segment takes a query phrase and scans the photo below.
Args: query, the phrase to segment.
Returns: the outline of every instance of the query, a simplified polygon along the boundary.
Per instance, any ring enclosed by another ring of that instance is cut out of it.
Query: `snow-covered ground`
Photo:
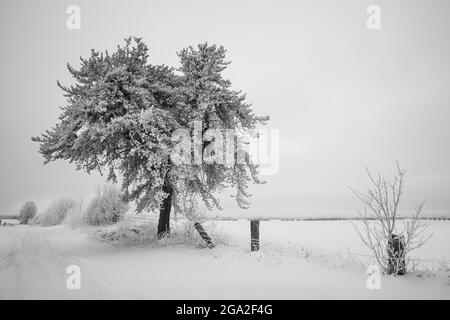
[[[191,247],[183,245],[163,246],[117,246],[90,240],[85,232],[64,226],[42,227],[17,226],[0,228],[0,299],[54,298],[59,299],[301,299],[388,299],[398,298],[415,299],[450,299],[450,272],[430,272],[411,274],[401,277],[381,276],[381,290],[369,290],[366,285],[367,276],[365,265],[344,255],[346,251],[364,253],[350,221],[261,221],[261,251],[252,253],[248,251],[249,221],[217,221],[217,227],[230,235],[230,245],[220,245],[213,249]],[[429,229],[435,234],[430,241],[417,255],[429,258],[450,257],[450,222],[432,222]],[[69,265],[78,265],[81,271],[81,290],[68,290],[66,283],[68,276],[66,270]]]

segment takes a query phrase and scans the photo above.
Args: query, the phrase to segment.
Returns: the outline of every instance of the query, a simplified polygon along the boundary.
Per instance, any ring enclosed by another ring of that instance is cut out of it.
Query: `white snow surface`
[[[345,255],[345,251],[363,252],[364,248],[360,245],[350,221],[261,221],[261,251],[248,252],[249,221],[219,221],[218,226],[228,233],[233,240],[229,245],[219,245],[212,249],[179,245],[167,246],[118,246],[90,240],[86,232],[65,226],[43,227],[16,226],[0,228],[0,299],[450,299],[450,271],[418,272],[399,277],[381,276],[381,290],[369,290],[366,285],[367,275],[364,263]],[[450,222],[434,222],[429,225],[435,235],[419,253],[427,258],[450,256]],[[69,265],[79,265],[81,272],[81,290],[69,290],[65,284],[69,275],[65,272]]]

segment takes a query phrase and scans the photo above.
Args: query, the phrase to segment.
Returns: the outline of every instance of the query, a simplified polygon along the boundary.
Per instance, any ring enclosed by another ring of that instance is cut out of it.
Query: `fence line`
[[[294,247],[316,253],[326,252],[331,253],[338,255],[353,257],[361,257],[373,259],[375,258],[373,255],[356,252],[349,251],[343,251],[323,248],[319,248],[307,246],[297,242],[290,242],[289,244]],[[450,259],[440,258],[431,258],[427,259],[415,257],[407,257],[405,260],[407,261],[425,263],[450,265]],[[252,239],[249,240],[248,238],[236,236],[230,236],[231,239],[238,240],[235,242],[241,243],[247,245],[248,243],[252,244]],[[279,244],[281,247],[284,244],[268,241],[261,241],[261,240],[257,242],[261,245],[265,243]]]
[[[356,252],[335,250],[331,249],[310,247],[297,242],[289,242],[290,245],[296,247],[314,252],[327,252],[345,256],[370,258],[373,259],[374,257],[373,255]],[[284,244],[276,242],[270,241],[266,241],[259,239],[252,239],[250,235],[247,237],[236,236],[227,234],[232,239],[237,240],[236,242],[245,244],[246,245],[258,244],[269,243],[282,245]],[[446,264],[450,265],[450,259],[440,258],[434,258],[424,259],[416,257],[409,257],[405,260],[410,261],[425,263],[441,264]],[[150,221],[154,219],[150,216],[144,216],[130,215],[125,218],[136,221]],[[283,220],[291,221],[291,220],[282,218],[268,219],[263,218],[261,219],[247,219],[249,220],[269,221],[274,220]],[[210,221],[227,221],[248,220],[246,219],[238,219],[234,220],[228,219],[207,219]],[[295,219],[294,221],[312,221],[310,220],[301,220]],[[329,221],[327,220],[316,220],[319,221]],[[429,217],[424,219],[430,219]],[[336,219],[331,221],[336,221]]]

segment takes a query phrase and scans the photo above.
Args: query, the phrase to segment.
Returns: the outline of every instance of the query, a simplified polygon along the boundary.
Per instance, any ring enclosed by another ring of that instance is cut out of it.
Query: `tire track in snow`
[[[65,254],[55,249],[45,234],[45,229],[23,227],[15,237],[11,239],[6,249],[0,252],[0,299],[115,299],[140,298],[116,285],[106,277],[104,273],[86,260]],[[66,270],[69,265],[79,265],[81,272],[81,290],[68,290],[66,283],[68,276]]]

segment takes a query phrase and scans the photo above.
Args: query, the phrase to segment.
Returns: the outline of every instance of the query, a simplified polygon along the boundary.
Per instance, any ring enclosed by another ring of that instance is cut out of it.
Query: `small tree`
[[[32,219],[33,219],[37,212],[37,208],[36,204],[32,201],[27,201],[23,206],[20,211],[19,218],[21,224],[28,224],[28,222]]]
[[[68,68],[76,83],[68,88],[58,83],[67,98],[67,105],[63,108],[57,125],[40,136],[32,139],[40,144],[40,153],[45,157],[45,163],[59,159],[63,159],[75,163],[78,170],[108,172],[108,180],[116,182],[118,175],[122,182],[122,192],[126,201],[137,201],[137,211],[159,209],[158,236],[162,237],[170,232],[170,214],[174,199],[178,193],[186,191],[201,198],[209,208],[221,208],[216,194],[225,187],[230,186],[236,188],[236,200],[240,207],[245,208],[249,206],[247,188],[249,182],[261,183],[257,175],[257,165],[251,162],[245,143],[236,142],[233,157],[242,159],[230,165],[203,161],[205,151],[210,151],[211,146],[217,147],[222,139],[206,138],[206,133],[213,129],[224,137],[225,131],[233,130],[240,135],[250,133],[259,124],[265,123],[269,118],[255,116],[243,93],[231,89],[231,82],[223,78],[222,73],[229,63],[225,59],[226,49],[205,43],[179,51],[180,65],[178,72],[166,66],[149,64],[147,46],[138,38],[128,38],[124,47],[120,45],[114,53],[93,51],[88,59],[81,59],[81,69]],[[186,150],[187,155],[200,155],[202,162],[176,164],[172,159],[172,154],[178,144],[173,138],[180,129],[191,134],[200,130],[200,142],[194,143],[194,148]]]
[[[406,170],[401,169],[397,161],[397,172],[393,179],[389,180],[383,177],[379,174],[375,177],[366,169],[367,173],[372,185],[365,194],[351,188],[352,191],[363,204],[364,208],[362,212],[358,211],[360,217],[363,224],[361,229],[354,227],[363,243],[369,248],[376,260],[380,268],[384,273],[391,274],[402,274],[406,272],[406,267],[407,255],[412,251],[420,247],[428,240],[431,235],[425,236],[427,225],[420,217],[423,210],[424,202],[415,207],[413,216],[404,219],[400,219],[404,222],[399,227],[399,222],[398,210],[404,187]]]

